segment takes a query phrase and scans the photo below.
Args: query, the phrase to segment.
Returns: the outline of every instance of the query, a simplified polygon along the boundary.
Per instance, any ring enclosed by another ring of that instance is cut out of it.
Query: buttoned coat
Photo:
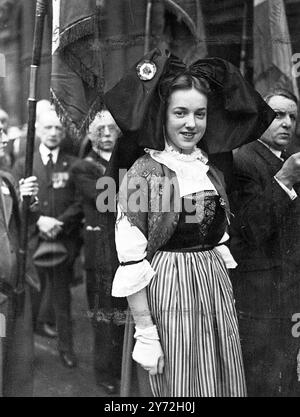
[[[103,262],[103,256],[102,249],[99,245],[103,239],[107,232],[106,227],[106,217],[97,210],[96,202],[99,192],[96,187],[97,182],[103,175],[107,166],[107,161],[99,156],[92,150],[85,159],[76,162],[72,168],[71,173],[74,184],[76,183],[77,193],[84,212],[85,223],[84,224],[84,244],[85,266],[86,269],[96,269],[99,265],[100,261]]]
[[[76,199],[75,192],[75,185],[70,179],[70,169],[76,158],[61,151],[59,152],[56,164],[54,164],[52,179],[49,180],[39,151],[34,153],[33,173],[38,179],[39,187],[39,191],[38,195],[40,208],[40,215],[53,217],[63,222],[63,230],[57,237],[66,247],[68,251],[70,263],[72,263],[77,255],[81,244],[80,233],[80,228],[82,217],[82,211],[80,205]],[[31,227],[29,245],[32,254],[37,247],[39,240],[39,231],[37,227]],[[17,179],[23,178],[24,166],[25,160],[23,158],[16,162],[14,169],[14,173]]]
[[[295,314],[300,313],[300,201],[298,197],[293,201],[278,183],[274,177],[283,165],[283,161],[275,155],[261,141],[256,141],[239,149],[234,157],[234,164],[236,183],[236,189],[231,195],[231,207],[235,216],[231,225],[231,250],[239,266],[231,274],[240,328],[240,332],[249,396],[300,396],[299,370],[300,372],[299,340],[294,327]],[[297,183],[294,187],[299,196],[300,187]]]
[[[111,297],[111,289],[113,277],[118,264],[114,240],[114,228],[109,226],[110,220],[107,212],[101,211],[101,207],[97,206],[97,199],[100,192],[97,188],[97,181],[103,177],[108,162],[92,150],[85,159],[77,162],[72,167],[71,174],[77,190],[77,195],[82,206],[85,218],[84,229],[84,247],[87,295],[89,307],[91,311],[94,334],[94,363],[96,380],[109,380],[113,377],[120,377],[121,367],[122,347],[124,327],[125,315],[124,311],[127,307],[127,300]]]
[[[247,297],[242,297],[238,302],[243,311],[253,311],[257,294],[260,294],[260,300],[255,306],[256,314],[286,317],[296,311],[300,311],[300,299],[297,295],[300,288],[299,275],[293,272],[300,270],[300,202],[299,198],[292,200],[277,182],[274,177],[283,165],[283,161],[278,158],[261,142],[257,141],[242,147],[235,155],[234,159],[235,175],[237,188],[231,195],[231,205],[234,216],[231,226],[231,250],[239,265],[236,272],[240,274],[247,273],[252,276],[247,292]],[[282,273],[270,277],[267,281],[258,277],[258,272],[264,273],[266,277],[274,268]],[[239,291],[242,285],[242,280],[236,283],[236,290]],[[291,272],[293,276],[287,281],[286,272]],[[295,184],[295,190],[300,192],[300,184]]]
[[[84,213],[85,220],[84,225],[84,243],[85,269],[90,270],[95,270],[101,281],[101,285],[110,300],[112,280],[118,264],[114,241],[114,229],[109,226],[109,218],[106,212],[101,212],[101,208],[97,206],[97,199],[101,190],[97,189],[97,182],[104,175],[108,162],[92,150],[84,160],[77,161],[72,167],[71,174],[74,184],[76,184],[77,194]],[[117,300],[113,298],[114,304],[118,304]]]

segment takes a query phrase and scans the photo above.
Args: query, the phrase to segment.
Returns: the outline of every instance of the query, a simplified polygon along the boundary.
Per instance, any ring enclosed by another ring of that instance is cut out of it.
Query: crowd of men
[[[56,337],[60,359],[64,366],[71,368],[78,365],[73,345],[70,286],[75,272],[75,261],[82,258],[81,247],[83,251],[86,290],[94,337],[94,364],[96,380],[110,394],[116,393],[120,376],[124,323],[116,313],[127,306],[117,304],[110,294],[110,286],[117,261],[112,239],[108,239],[108,234],[113,232],[105,215],[96,209],[97,192],[96,183],[104,174],[114,146],[120,135],[120,131],[110,113],[104,110],[97,114],[90,126],[81,159],[64,151],[65,134],[61,123],[50,103],[43,101],[38,108],[36,126],[37,137],[33,168],[33,177],[24,180],[24,138],[21,130],[9,128],[8,115],[0,109],[1,148],[0,153],[1,172],[0,224],[6,237],[0,252],[1,259],[15,259],[5,268],[5,261],[1,265],[0,288],[0,311],[6,299],[10,300],[6,314],[8,322],[3,354],[3,396],[22,396],[32,394],[32,330],[48,337]],[[298,396],[300,392],[300,345],[293,328],[295,314],[300,313],[300,202],[300,152],[290,155],[286,152],[295,133],[298,99],[288,91],[277,89],[264,97],[277,116],[262,137],[234,152],[234,184],[230,197],[234,217],[231,223],[231,250],[239,266],[231,274],[238,316],[248,392],[252,396]],[[26,288],[26,301],[20,314],[13,296],[16,279],[18,242],[19,227],[18,188],[21,196],[30,194],[32,198],[29,239],[29,257]],[[4,153],[3,146],[9,137],[11,142]]]
[[[110,294],[110,288],[103,286],[104,279],[111,281],[116,260],[110,259],[110,253],[116,253],[108,247],[105,219],[98,212],[96,206],[96,182],[104,173],[120,131],[109,112],[104,110],[97,114],[90,126],[85,147],[82,151],[86,155],[81,159],[66,152],[66,140],[63,127],[55,111],[48,101],[38,102],[36,124],[36,143],[33,164],[33,177],[38,180],[38,188],[36,192],[37,205],[35,217],[30,223],[28,242],[28,262],[26,278],[26,287],[31,297],[30,315],[24,310],[20,316],[29,330],[23,337],[24,343],[18,357],[32,369],[33,351],[32,347],[33,331],[43,336],[57,338],[57,347],[62,364],[66,367],[73,368],[77,366],[77,360],[73,345],[71,309],[71,285],[76,273],[75,260],[81,259],[81,246],[84,248],[84,264],[87,296],[94,332],[94,363],[96,382],[111,394],[117,392],[117,384],[120,378],[122,345],[124,322],[117,323],[111,312],[115,311]],[[3,172],[17,188],[17,182],[23,183],[25,158],[20,150],[24,147],[24,136],[10,140],[10,143],[19,139],[18,152],[12,152],[17,147],[11,146],[1,155]],[[10,374],[12,380],[17,381],[16,374],[19,370],[13,369],[4,369],[3,388],[3,395],[23,396],[32,394],[32,372],[27,372],[27,380],[22,384],[13,383],[9,393],[7,389]],[[2,140],[7,139],[8,115],[3,111],[0,115],[7,120],[7,125],[1,124]],[[1,280],[13,290],[14,282],[8,277],[2,280],[2,273]],[[9,351],[5,349],[2,363],[8,363],[6,359]],[[6,289],[1,286],[0,291],[7,295]],[[30,346],[30,353],[26,359],[26,351]],[[99,318],[100,309],[103,313],[103,317]],[[3,340],[9,340],[8,334]],[[29,388],[24,392],[24,386]]]

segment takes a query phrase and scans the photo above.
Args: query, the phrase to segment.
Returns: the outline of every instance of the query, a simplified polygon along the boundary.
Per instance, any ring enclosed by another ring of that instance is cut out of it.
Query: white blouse
[[[155,274],[155,272],[146,258],[147,250],[147,239],[139,229],[135,226],[131,225],[126,215],[122,215],[119,205],[115,233],[115,240],[119,263],[140,260],[144,261],[134,264],[124,266],[120,265],[117,270],[114,279],[112,289],[112,295],[115,297],[126,297],[139,291],[147,286]],[[161,152],[152,150],[147,150],[153,159],[165,165],[176,173],[179,183],[180,197],[188,195],[192,193],[207,190],[215,190],[214,186],[206,174],[208,170],[207,159],[203,153],[198,149],[193,152],[190,159],[186,159],[178,158],[179,153],[168,150],[168,145],[166,145],[166,150]],[[230,252],[229,248],[225,245],[219,245],[214,249],[220,254],[224,261],[227,268],[235,268],[237,265]],[[218,244],[225,242],[229,237],[226,232]],[[187,181],[187,172],[189,173]]]
[[[114,279],[112,289],[112,295],[116,297],[124,297],[136,293],[148,285],[155,273],[150,264],[146,259],[147,240],[143,233],[135,226],[131,225],[128,219],[124,214],[120,220],[121,212],[118,207],[118,218],[116,223],[115,234],[116,247],[118,256],[119,262],[128,262],[143,259],[143,261],[135,264],[123,266],[120,265],[117,270]]]

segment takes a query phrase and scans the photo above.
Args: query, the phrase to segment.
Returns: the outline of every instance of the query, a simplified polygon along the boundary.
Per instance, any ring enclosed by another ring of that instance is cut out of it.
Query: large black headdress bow
[[[131,137],[134,142],[128,145],[140,148],[146,147],[160,150],[164,149],[163,127],[165,111],[164,107],[165,103],[161,96],[160,87],[161,83],[167,79],[171,80],[183,73],[187,72],[198,77],[204,77],[209,83],[212,91],[208,100],[208,111],[207,128],[204,136],[198,145],[210,154],[224,153],[232,150],[244,144],[259,138],[273,120],[275,114],[258,93],[242,76],[238,69],[228,61],[218,58],[200,59],[188,68],[179,58],[156,49],[150,52],[121,79],[105,96],[105,101],[108,108],[126,137]],[[148,62],[157,72],[146,80],[141,79],[141,65]]]
[[[155,49],[147,54],[139,63],[147,62],[154,63],[157,71],[151,80],[141,80],[136,64],[105,96],[105,102],[123,132],[137,133],[136,139],[140,147],[148,147],[160,150],[164,150],[164,142],[162,132],[162,128],[164,120],[164,104],[159,91],[159,86],[163,79],[173,79],[183,73],[187,72],[198,77],[203,77],[209,82],[212,92],[208,101],[208,111],[207,130],[199,145],[205,149],[209,154],[226,152],[258,138],[267,128],[274,118],[274,112],[264,101],[259,94],[242,76],[237,68],[229,62],[219,58],[200,59],[189,67],[177,58],[165,52]]]

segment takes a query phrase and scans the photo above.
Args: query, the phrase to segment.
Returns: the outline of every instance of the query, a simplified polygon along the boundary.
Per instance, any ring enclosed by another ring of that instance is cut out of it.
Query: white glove
[[[157,329],[155,325],[144,329],[140,329],[136,327],[136,331],[134,337],[136,340],[135,346],[132,353],[132,358],[138,363],[146,370],[148,371],[150,375],[162,374],[164,366],[164,356],[159,339]]]

